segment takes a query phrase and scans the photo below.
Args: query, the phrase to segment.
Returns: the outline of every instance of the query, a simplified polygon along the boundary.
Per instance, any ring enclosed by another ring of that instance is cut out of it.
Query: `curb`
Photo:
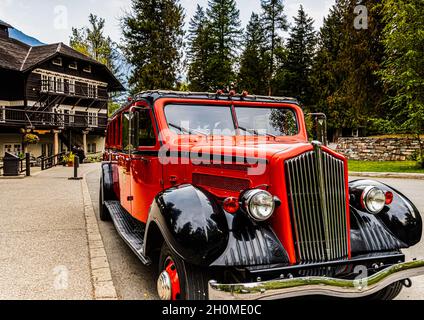
[[[88,242],[90,262],[91,279],[93,287],[94,296],[94,300],[118,300],[117,292],[112,279],[111,272],[102,237],[100,233],[97,218],[92,203],[92,201],[86,179],[86,176],[91,172],[88,172],[83,175],[83,179],[81,182],[83,197],[84,209]]]
[[[405,179],[424,180],[424,174],[403,173],[387,173],[359,172],[349,172],[349,176],[360,177],[381,178]]]
[[[0,176],[0,180],[21,180],[26,178],[26,176],[24,175],[20,175],[18,176]]]

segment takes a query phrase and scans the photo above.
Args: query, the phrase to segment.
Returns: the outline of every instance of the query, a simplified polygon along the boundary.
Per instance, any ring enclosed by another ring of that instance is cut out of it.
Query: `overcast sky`
[[[25,33],[36,38],[45,43],[52,43],[61,42],[68,43],[72,27],[80,27],[86,25],[89,13],[94,13],[106,19],[106,33],[111,36],[113,40],[119,41],[121,35],[119,25],[119,19],[130,6],[131,0],[0,0],[0,19],[5,21]],[[285,0],[285,12],[291,22],[292,16],[296,15],[299,5],[303,4],[307,13],[311,15],[315,20],[316,28],[319,28],[322,24],[324,16],[328,13],[330,7],[334,4],[335,0],[305,0],[301,1]],[[247,24],[252,11],[260,12],[260,0],[237,0],[243,26]],[[186,18],[187,23],[195,10],[197,3],[203,6],[207,6],[207,0],[180,0],[186,11]]]

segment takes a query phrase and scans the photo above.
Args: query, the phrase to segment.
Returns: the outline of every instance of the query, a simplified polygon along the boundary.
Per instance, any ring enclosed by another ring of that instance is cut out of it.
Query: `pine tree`
[[[296,97],[303,103],[307,105],[311,103],[312,88],[310,76],[315,53],[316,39],[316,33],[313,26],[314,20],[307,15],[302,5],[301,5],[299,9],[297,17],[294,17],[295,24],[291,30],[287,46],[287,60],[283,71],[285,74],[284,81],[281,85],[284,93],[284,95]]]
[[[366,127],[369,119],[378,116],[382,111],[383,94],[381,81],[377,73],[380,67],[383,56],[381,41],[382,23],[378,0],[366,0],[362,2],[368,9],[368,28],[357,30],[354,23],[355,16],[354,9],[357,4],[355,0],[337,0],[323,26],[320,33],[319,48],[314,64],[314,75],[315,99],[318,103],[317,111],[324,111],[329,118],[329,124],[336,132],[336,136],[340,135],[342,128],[356,129]]]
[[[276,52],[282,49],[278,48],[282,45],[282,40],[279,34],[280,31],[286,31],[288,27],[286,16],[284,14],[284,9],[283,0],[261,0],[261,4],[263,12],[261,17],[262,23],[266,33],[267,41],[266,41],[269,53],[269,73],[268,86],[269,95],[273,95],[273,87],[272,89],[273,78],[275,74],[276,66]]]
[[[124,83],[124,65],[125,63],[122,58],[122,54],[117,43],[113,42],[111,38],[104,35],[105,19],[99,17],[93,14],[89,14],[89,26],[81,28],[72,28],[72,34],[70,38],[70,46],[74,49],[94,59],[107,66],[117,79]],[[113,93],[111,96],[113,102],[109,102],[109,112],[111,112],[119,106],[118,102],[124,98],[122,93]]]
[[[237,9],[235,0],[209,0],[207,12],[207,16],[209,23],[208,29],[210,38],[210,43],[212,51],[206,66],[206,71],[210,76],[209,84],[211,89],[221,89],[229,86],[235,79],[234,65],[236,61],[237,54],[237,50],[240,40],[241,28],[240,30],[239,10]]]
[[[184,23],[184,11],[178,0],[132,0],[132,6],[131,11],[124,16],[122,20],[123,38],[123,50],[124,54],[133,67],[129,80],[133,92],[152,89],[171,89],[175,88],[179,70],[181,63],[181,49],[183,45],[183,41],[184,33],[183,29]]]
[[[315,89],[314,94],[314,101],[317,105],[316,112],[323,112],[327,115],[329,128],[338,131],[345,126],[342,123],[347,116],[343,104],[336,100],[334,96],[338,89],[340,84],[345,79],[345,75],[338,69],[338,59],[343,47],[342,41],[343,35],[341,32],[343,25],[343,10],[340,6],[336,5],[331,8],[328,16],[324,19],[324,23],[320,31],[318,42],[318,50],[314,61],[312,82]],[[336,136],[341,135],[337,131]]]
[[[199,4],[198,4],[196,12],[190,22],[188,34],[188,44],[187,59],[189,64],[188,69],[189,89],[192,91],[198,91],[198,92],[211,90],[209,73],[207,71],[207,65],[213,50],[209,30],[209,23],[204,10]]]
[[[252,13],[244,38],[244,50],[241,56],[239,77],[238,82],[238,86],[241,90],[245,90],[252,94],[261,95],[267,95],[268,78],[267,67],[268,60],[264,46],[265,40],[265,34],[258,14]]]
[[[388,102],[392,109],[390,113],[394,123],[398,125],[401,129],[409,133],[415,133],[419,139],[424,130],[424,18],[424,4],[422,0],[382,0],[383,6],[384,21],[386,25],[383,32],[383,40],[386,56],[381,73],[389,98]],[[424,146],[422,140],[420,146],[421,165],[424,167]]]

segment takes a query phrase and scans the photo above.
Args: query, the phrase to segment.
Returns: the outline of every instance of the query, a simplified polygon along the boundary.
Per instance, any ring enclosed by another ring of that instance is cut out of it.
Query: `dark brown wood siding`
[[[0,100],[13,101],[20,100],[24,100],[24,75],[19,72],[10,70],[2,69],[0,67]]]
[[[88,79],[102,82],[107,83],[108,79],[104,77],[103,73],[99,67],[95,65],[91,65],[91,73],[85,72],[84,73],[83,68],[88,66],[90,64],[87,62],[83,62],[77,61],[77,70],[69,68],[69,64],[73,63],[75,60],[70,59],[66,57],[62,57],[62,66],[58,66],[53,64],[53,60],[46,61],[37,68],[43,69],[74,76]]]
[[[41,89],[41,75],[32,73],[28,75],[26,91],[27,95],[27,99],[33,101],[37,101],[39,96],[39,89]],[[32,90],[35,89],[37,90]]]

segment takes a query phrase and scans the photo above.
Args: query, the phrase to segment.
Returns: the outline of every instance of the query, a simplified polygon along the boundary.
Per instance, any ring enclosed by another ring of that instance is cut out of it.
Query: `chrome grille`
[[[348,232],[347,224],[345,174],[344,162],[322,151],[320,144],[315,144],[314,151],[308,152],[285,162],[285,168],[288,190],[288,194],[299,263],[309,263],[339,260],[348,258]]]

